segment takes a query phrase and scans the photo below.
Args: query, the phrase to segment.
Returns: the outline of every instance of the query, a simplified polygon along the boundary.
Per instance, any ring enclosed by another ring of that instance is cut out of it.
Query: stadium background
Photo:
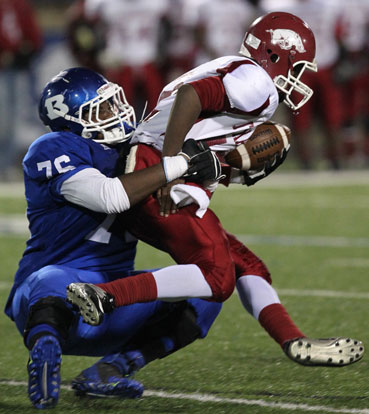
[[[328,112],[336,112],[337,103],[333,96],[328,106],[319,101],[315,105],[315,120],[305,139],[297,141],[297,134],[294,130],[295,143],[284,166],[285,169],[323,170],[329,169],[352,170],[366,170],[369,165],[369,146],[368,97],[369,61],[368,57],[369,9],[367,0],[354,0],[350,4],[342,0],[229,0],[228,4],[245,3],[245,28],[258,15],[267,10],[283,9],[294,3],[324,5],[323,9],[315,8],[316,18],[326,15],[321,24],[327,33],[319,34],[318,41],[321,50],[328,49],[335,56],[332,68],[332,72],[342,96],[340,103],[340,127],[332,129],[333,138],[329,138],[339,149],[341,159],[338,166],[329,160],[331,150],[328,146],[325,131],[329,127],[318,119],[325,106],[329,107]],[[82,19],[75,10],[84,0],[63,0],[56,2],[49,0],[28,0],[29,5],[33,7],[36,23],[39,27],[42,37],[42,47],[24,68],[6,68],[0,52],[0,100],[8,104],[1,105],[0,114],[1,131],[0,138],[0,181],[21,180],[20,162],[30,143],[46,130],[38,120],[37,103],[41,91],[50,78],[64,68],[81,65],[81,53],[76,53],[77,34],[71,30],[71,26],[84,24]],[[182,10],[200,10],[196,12],[181,12],[187,17],[185,29],[168,31],[162,30],[159,34],[156,52],[160,70],[163,74],[163,82],[170,80],[182,70],[183,62],[173,64],[173,53],[171,43],[187,49],[183,54],[188,64],[194,66],[212,57],[220,55],[223,50],[219,45],[219,50],[208,52],[213,46],[206,37],[206,30],[218,40],[227,35],[222,36],[212,27],[205,30],[206,16],[201,20],[201,4],[205,4],[210,13],[210,4],[223,4],[224,9],[226,2],[219,0],[161,0],[155,3],[174,5],[168,10],[179,10],[180,3],[187,4]],[[332,12],[344,6],[348,7],[341,14],[352,15],[351,27],[355,25],[358,14],[362,18],[360,27],[359,20],[356,25],[359,29],[350,36],[350,29],[341,29],[341,34],[334,37],[331,32],[338,29],[332,23]],[[283,104],[274,116],[274,120],[286,123],[291,127],[294,118]],[[140,117],[146,96],[137,92],[138,100],[131,101]],[[241,39],[237,38],[223,54],[237,53]],[[312,159],[308,162],[299,158],[304,157],[300,141],[305,143]],[[177,43],[169,40],[176,36],[188,39]],[[21,2],[27,0],[2,0],[3,4]],[[176,27],[179,18],[174,13],[172,26]],[[315,96],[323,97],[324,91],[315,90]],[[199,21],[197,31],[192,32],[196,19]],[[106,31],[93,29],[104,38]],[[126,16],[122,19],[124,25],[130,20]],[[245,29],[238,26],[237,30],[244,34]],[[14,96],[9,99],[10,93],[8,89],[12,89]],[[318,67],[322,70],[322,63],[318,59]],[[213,22],[209,16],[208,26]],[[140,0],[140,4],[150,1]],[[198,32],[204,33],[202,39]],[[0,38],[0,51],[2,47]],[[333,45],[336,50],[332,52]]]

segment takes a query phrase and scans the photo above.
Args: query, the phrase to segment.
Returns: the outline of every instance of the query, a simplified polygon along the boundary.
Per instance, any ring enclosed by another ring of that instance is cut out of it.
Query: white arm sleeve
[[[130,208],[130,201],[121,181],[117,178],[109,178],[96,169],[92,168],[87,168],[78,172],[63,182],[60,192],[67,201],[89,209],[93,211],[110,214],[122,212]]]

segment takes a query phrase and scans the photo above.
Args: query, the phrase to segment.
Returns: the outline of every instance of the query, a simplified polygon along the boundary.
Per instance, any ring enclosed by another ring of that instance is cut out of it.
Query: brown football
[[[244,170],[260,170],[264,168],[265,162],[274,158],[276,154],[281,153],[284,148],[288,148],[290,144],[291,132],[289,128],[282,124],[269,121],[257,126],[250,138],[225,155],[225,161],[232,167]]]

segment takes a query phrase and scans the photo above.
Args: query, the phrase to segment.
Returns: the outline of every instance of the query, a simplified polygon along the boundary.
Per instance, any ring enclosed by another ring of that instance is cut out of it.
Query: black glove
[[[218,180],[222,178],[221,171],[221,165],[216,155],[209,149],[208,145],[204,142],[197,141],[193,139],[185,140],[185,142],[179,155],[183,155],[187,159],[189,166],[187,173],[184,176],[190,181],[197,183],[201,183],[207,180]]]
[[[283,149],[281,154],[277,153],[272,161],[266,161],[263,170],[254,172],[255,173],[245,171],[243,172],[244,180],[244,184],[248,186],[252,186],[253,185],[260,180],[266,177],[279,167],[283,163],[287,156],[290,147]]]

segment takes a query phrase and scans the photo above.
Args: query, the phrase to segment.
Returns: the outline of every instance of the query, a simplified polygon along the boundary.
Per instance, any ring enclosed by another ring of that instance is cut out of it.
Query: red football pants
[[[166,252],[179,264],[196,264],[202,271],[213,292],[213,299],[217,301],[224,301],[231,295],[235,287],[236,271],[238,277],[247,274],[259,275],[270,282],[270,275],[263,262],[233,236],[227,233],[223,228],[218,218],[210,208],[200,220],[195,214],[198,206],[194,204],[181,208],[178,212],[167,217],[160,216],[158,202],[154,196],[151,196],[121,215],[127,230],[140,240],[154,247]],[[158,163],[161,158],[161,153],[150,146],[140,144],[137,149],[135,170],[139,170]]]

